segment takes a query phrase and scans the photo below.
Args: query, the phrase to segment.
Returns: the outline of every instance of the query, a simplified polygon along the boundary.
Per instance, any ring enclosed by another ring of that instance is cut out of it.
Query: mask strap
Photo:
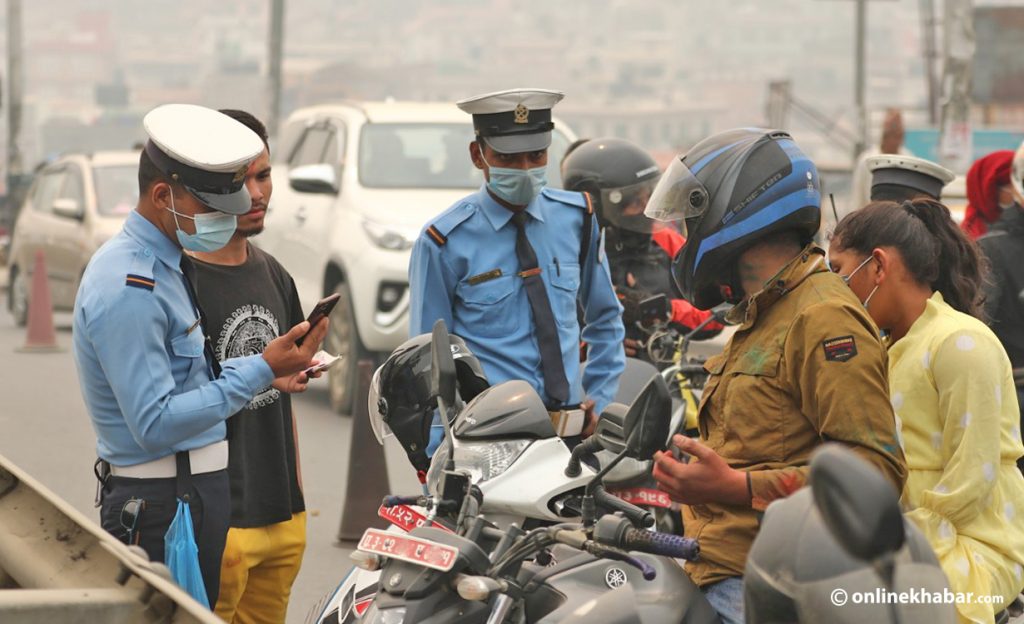
[[[876,284],[874,288],[868,296],[863,303],[865,310],[867,309],[870,301],[873,296],[877,290],[880,284]]]

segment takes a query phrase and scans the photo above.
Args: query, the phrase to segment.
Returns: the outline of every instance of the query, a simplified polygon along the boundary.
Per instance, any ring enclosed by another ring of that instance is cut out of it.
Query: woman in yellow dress
[[[890,394],[897,421],[897,431],[907,459],[908,477],[901,499],[907,516],[924,532],[939,558],[953,592],[973,593],[973,599],[956,605],[961,621],[992,623],[994,613],[1006,607],[1024,589],[1024,478],[1014,462],[1023,454],[1017,397],[1010,362],[998,339],[980,319],[980,298],[984,263],[978,249],[953,222],[946,207],[930,199],[910,202],[875,202],[843,219],[833,234],[828,257],[834,271],[843,276],[879,327],[888,333]]]

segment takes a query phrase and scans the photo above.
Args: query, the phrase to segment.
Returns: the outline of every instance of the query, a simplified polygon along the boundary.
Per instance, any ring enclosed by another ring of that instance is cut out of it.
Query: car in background
[[[468,145],[475,139],[470,117],[453,104],[386,101],[332,104],[301,109],[292,114],[283,126],[279,145],[274,146],[272,175],[275,189],[265,222],[265,231],[253,241],[278,259],[294,278],[304,308],[309,311],[321,297],[338,292],[342,297],[333,312],[324,348],[345,358],[329,372],[331,406],[343,413],[352,410],[359,360],[387,354],[408,338],[408,267],[412,245],[427,221],[482,185],[482,175],[470,161]],[[557,119],[548,160],[548,184],[560,187],[559,163],[574,135]]]
[[[8,268],[8,306],[17,324],[24,325],[27,320],[31,283],[37,252],[43,251],[54,310],[72,311],[82,273],[93,253],[107,240],[121,230],[125,218],[136,206],[138,199],[138,173],[139,151],[64,155],[41,169],[27,195],[13,230]]]

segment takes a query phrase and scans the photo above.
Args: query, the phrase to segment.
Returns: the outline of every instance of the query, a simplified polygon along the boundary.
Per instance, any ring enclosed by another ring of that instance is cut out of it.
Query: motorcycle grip
[[[635,526],[648,527],[653,526],[655,522],[653,514],[609,493],[602,487],[596,487],[593,493],[595,502],[599,505],[609,510],[622,512]]]
[[[638,551],[656,555],[684,559],[692,561],[698,559],[700,551],[698,540],[666,533],[654,532],[628,528],[623,533],[618,541],[618,546],[626,550]]]
[[[382,505],[387,508],[403,505],[418,505],[422,500],[423,496],[406,496],[388,495],[383,498]]]

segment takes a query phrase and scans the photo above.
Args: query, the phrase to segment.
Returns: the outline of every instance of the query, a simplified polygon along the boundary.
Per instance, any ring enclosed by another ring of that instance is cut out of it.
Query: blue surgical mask
[[[174,215],[177,238],[182,248],[189,251],[206,252],[214,252],[224,247],[234,234],[237,224],[237,216],[217,211],[199,214],[192,216],[177,212],[174,207],[173,192],[171,198],[171,206],[167,209]],[[194,220],[195,224],[195,234],[189,234],[182,230],[178,222],[178,216]]]
[[[540,192],[547,182],[546,173],[546,167],[523,169],[494,167],[488,163],[481,152],[481,157],[488,166],[489,172],[488,189],[499,198],[514,206],[524,206],[529,204]]]

